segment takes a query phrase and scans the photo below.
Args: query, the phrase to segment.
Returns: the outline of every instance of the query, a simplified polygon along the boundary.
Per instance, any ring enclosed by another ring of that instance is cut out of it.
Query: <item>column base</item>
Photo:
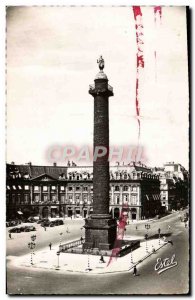
[[[116,220],[111,218],[110,214],[108,218],[102,218],[102,215],[93,215],[93,216],[85,220],[85,238],[84,249],[92,249],[97,248],[100,250],[108,250],[113,249],[115,240],[116,240],[117,227]]]

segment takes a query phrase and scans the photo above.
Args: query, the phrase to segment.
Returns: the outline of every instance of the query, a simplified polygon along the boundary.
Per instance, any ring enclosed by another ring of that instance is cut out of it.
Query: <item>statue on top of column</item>
[[[104,67],[104,60],[101,54],[100,57],[97,61],[97,62],[99,65],[100,72],[101,71],[103,71]]]

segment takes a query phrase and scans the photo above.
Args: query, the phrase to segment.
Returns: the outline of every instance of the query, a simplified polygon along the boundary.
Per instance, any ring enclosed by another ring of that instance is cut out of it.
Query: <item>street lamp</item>
[[[150,230],[150,225],[149,224],[145,224],[145,227],[147,231],[147,235],[148,233],[149,228]]]
[[[92,269],[90,267],[90,254],[91,250],[89,249],[87,249],[88,257],[88,265],[86,269],[86,271],[91,271]]]
[[[31,256],[30,261],[32,267],[33,264],[33,255],[34,253],[35,255],[34,250],[36,246],[36,243],[34,242],[36,239],[36,235],[32,235],[31,238],[31,242],[28,243],[28,247],[31,251]]]
[[[161,229],[159,227],[158,231],[159,237],[159,246],[160,244],[160,237]]]
[[[62,237],[63,233],[61,232],[59,233],[60,237],[60,245],[61,247]]]
[[[60,270],[59,260],[60,252],[61,251],[57,251],[56,256],[57,254],[58,260],[58,266],[57,264],[56,270]]]
[[[145,235],[146,245],[146,252],[148,252],[148,246],[147,242],[148,238],[148,234]]]
[[[146,227],[147,232],[145,236],[146,237],[147,235],[146,242],[146,252],[148,252],[148,248],[147,241],[149,235],[148,232],[149,228],[150,230],[150,225],[149,224],[145,224],[145,229]]]
[[[131,252],[131,265],[133,265],[133,259],[132,248],[130,254]]]

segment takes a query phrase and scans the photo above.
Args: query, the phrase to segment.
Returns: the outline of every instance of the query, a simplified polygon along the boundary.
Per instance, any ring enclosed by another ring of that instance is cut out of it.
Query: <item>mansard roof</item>
[[[64,174],[65,176],[67,173],[67,167],[59,166],[37,166],[29,164],[23,165],[7,164],[7,171],[6,169],[7,177],[12,179],[13,175],[17,178],[25,178],[25,176],[29,176],[30,179],[33,179],[38,177],[44,174],[46,174],[51,177],[55,179],[58,179],[60,175]]]

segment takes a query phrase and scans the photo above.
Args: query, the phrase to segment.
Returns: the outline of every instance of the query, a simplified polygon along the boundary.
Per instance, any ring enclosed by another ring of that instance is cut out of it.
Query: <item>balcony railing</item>
[[[91,90],[95,89],[95,84],[91,84],[90,86],[89,84],[89,90]],[[108,84],[108,90],[112,92],[113,92],[113,87]]]
[[[61,252],[65,252],[70,249],[76,247],[80,246],[81,245],[85,242],[85,241],[84,237],[81,241],[81,239],[68,243],[64,244],[60,246],[59,247],[59,251]]]

